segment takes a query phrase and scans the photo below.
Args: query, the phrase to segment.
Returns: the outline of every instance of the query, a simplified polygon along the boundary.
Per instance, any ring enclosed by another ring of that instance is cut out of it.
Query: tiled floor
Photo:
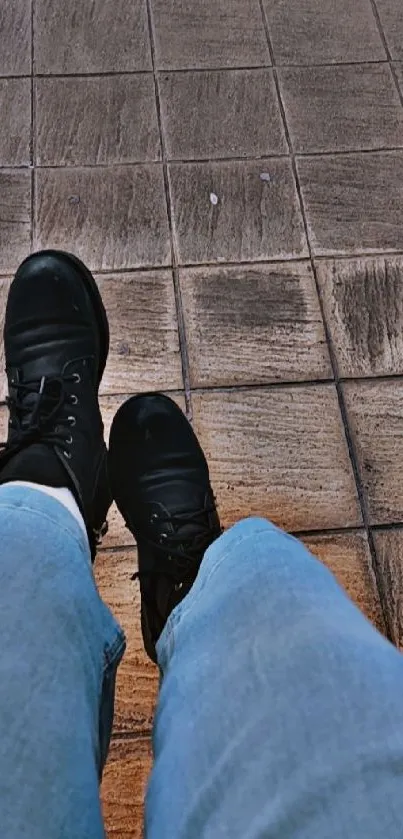
[[[95,272],[111,321],[111,352],[102,387],[102,406],[108,430],[115,410],[128,394],[155,388],[171,392],[192,419],[208,455],[224,525],[250,513],[262,515],[297,533],[334,572],[367,615],[398,644],[403,645],[403,23],[399,0],[110,0],[4,0],[0,14],[0,296],[2,314],[10,277],[25,253],[47,245],[74,250]],[[96,564],[101,593],[124,624],[130,645],[119,675],[114,736],[102,791],[109,837],[140,837],[143,793],[151,762],[150,737],[158,674],[143,654],[139,626],[139,594],[131,576],[136,560],[134,543],[113,507],[109,531]],[[6,396],[2,377],[0,399]]]

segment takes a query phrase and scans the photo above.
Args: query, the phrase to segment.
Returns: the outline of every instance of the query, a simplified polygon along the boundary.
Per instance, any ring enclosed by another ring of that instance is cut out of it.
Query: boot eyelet
[[[150,518],[150,523],[152,523],[152,524],[158,521],[159,519],[158,513],[153,513]]]
[[[71,426],[75,426],[76,424],[76,418],[74,416],[70,416],[69,415],[68,420]]]
[[[65,440],[67,441],[65,441],[67,445],[71,445],[73,441],[73,439],[71,435],[69,435],[69,437]]]
[[[73,379],[78,385],[81,381],[81,377],[80,374],[76,373],[74,373],[73,375]]]
[[[71,404],[76,405],[78,402],[78,398],[75,394],[71,394],[70,399]]]
[[[159,542],[162,543],[167,540],[168,536],[168,534],[164,533],[162,533],[159,538]]]
[[[64,457],[69,460],[72,458],[72,454],[64,450],[63,453]]]

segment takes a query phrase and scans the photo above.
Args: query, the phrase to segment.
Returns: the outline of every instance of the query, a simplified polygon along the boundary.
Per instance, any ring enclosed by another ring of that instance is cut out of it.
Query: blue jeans
[[[347,839],[401,839],[403,827],[403,658],[371,626],[346,597],[330,573],[300,543],[263,520],[250,519],[236,525],[208,549],[192,591],[173,613],[157,645],[162,680],[154,733],[155,762],[146,801],[146,839]],[[93,578],[86,541],[76,520],[59,502],[33,489],[5,486],[0,489],[1,598],[0,619],[2,650],[0,658],[0,825],[2,839],[98,839],[104,836],[97,786],[110,739],[115,671],[124,649],[123,633],[98,595]]]

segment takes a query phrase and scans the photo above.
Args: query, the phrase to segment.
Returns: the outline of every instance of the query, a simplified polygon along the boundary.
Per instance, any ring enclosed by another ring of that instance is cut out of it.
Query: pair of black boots
[[[0,456],[0,483],[21,480],[56,487],[67,487],[72,491],[85,520],[93,559],[113,497],[137,542],[142,603],[142,627],[146,652],[155,660],[155,645],[170,613],[189,591],[195,579],[205,550],[221,532],[205,457],[188,421],[174,402],[162,394],[147,394],[131,398],[118,410],[113,422],[107,453],[97,394],[109,351],[109,331],[106,313],[95,281],[88,269],[75,256],[62,252],[49,250],[32,255],[21,264],[11,285],[5,317],[4,340],[9,396],[7,401],[10,413],[8,439]]]

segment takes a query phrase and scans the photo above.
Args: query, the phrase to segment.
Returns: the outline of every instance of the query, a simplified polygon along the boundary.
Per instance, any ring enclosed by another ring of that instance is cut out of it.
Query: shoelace
[[[132,579],[137,580],[148,579],[154,576],[163,576],[172,578],[175,582],[175,589],[179,590],[187,583],[192,583],[197,573],[200,562],[200,557],[211,543],[211,528],[208,518],[209,513],[216,513],[216,507],[212,505],[199,510],[163,516],[158,515],[158,521],[163,524],[171,524],[175,528],[174,532],[160,534],[158,542],[141,533],[138,536],[138,540],[146,543],[157,552],[168,557],[170,565],[166,563],[161,567],[135,572]],[[183,526],[192,524],[203,527],[203,531],[192,536],[185,535],[179,531]],[[184,544],[189,545],[186,551],[182,549]],[[182,550],[174,550],[177,545]]]
[[[6,399],[10,414],[10,424],[13,434],[12,442],[0,443],[0,449],[17,449],[35,442],[44,442],[63,447],[72,443],[72,437],[68,429],[77,423],[74,416],[63,416],[61,412],[68,400],[75,405],[78,399],[67,393],[65,385],[69,382],[80,383],[80,377],[77,372],[67,376],[54,377],[43,377],[39,380],[24,382],[17,382],[14,386],[16,393]],[[28,398],[32,394],[38,397],[34,403]],[[70,460],[71,454],[65,450],[64,455]]]

